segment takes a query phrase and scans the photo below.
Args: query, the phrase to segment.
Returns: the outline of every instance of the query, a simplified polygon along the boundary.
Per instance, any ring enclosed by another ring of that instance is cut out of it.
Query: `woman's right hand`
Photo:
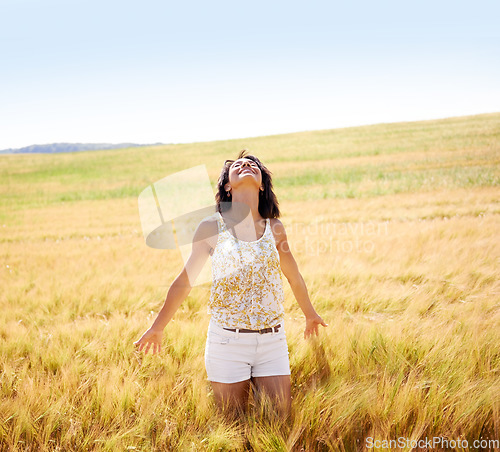
[[[161,330],[155,330],[151,328],[146,331],[138,341],[134,342],[134,344],[141,352],[144,348],[144,353],[146,354],[152,346],[152,353],[154,354],[161,351],[161,346],[163,331]]]

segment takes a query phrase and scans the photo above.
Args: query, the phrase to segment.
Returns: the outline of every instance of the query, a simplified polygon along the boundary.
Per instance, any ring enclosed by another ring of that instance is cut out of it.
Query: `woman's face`
[[[244,157],[232,163],[229,172],[229,183],[232,188],[236,188],[241,185],[249,183],[255,185],[257,189],[260,189],[262,184],[262,173],[257,163],[250,159]]]

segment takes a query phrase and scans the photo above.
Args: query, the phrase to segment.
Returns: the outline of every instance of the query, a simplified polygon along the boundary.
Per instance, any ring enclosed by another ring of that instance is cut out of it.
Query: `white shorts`
[[[289,357],[285,331],[283,325],[279,328],[279,332],[262,333],[250,333],[232,332],[224,329],[211,319],[208,330],[205,352],[205,363],[209,381],[224,383],[233,383],[248,380],[252,377],[262,377],[267,376],[290,375]]]

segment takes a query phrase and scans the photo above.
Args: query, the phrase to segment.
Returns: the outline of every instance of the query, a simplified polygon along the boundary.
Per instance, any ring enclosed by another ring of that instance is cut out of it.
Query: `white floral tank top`
[[[211,258],[212,264],[212,285],[208,308],[214,321],[224,328],[238,328],[259,329],[271,327],[284,322],[284,310],[283,306],[284,296],[278,250],[277,250],[269,219],[267,218],[264,233],[260,239],[250,242],[239,240],[228,230],[220,213],[215,213],[218,223],[218,239]]]

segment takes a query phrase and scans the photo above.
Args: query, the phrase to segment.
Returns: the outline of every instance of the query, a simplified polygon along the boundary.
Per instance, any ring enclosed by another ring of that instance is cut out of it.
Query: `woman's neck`
[[[241,221],[251,215],[254,222],[263,219],[258,210],[259,202],[259,191],[254,189],[246,188],[241,187],[239,190],[233,190],[231,198],[233,203],[238,207],[236,208],[232,207],[230,211],[235,217]]]

